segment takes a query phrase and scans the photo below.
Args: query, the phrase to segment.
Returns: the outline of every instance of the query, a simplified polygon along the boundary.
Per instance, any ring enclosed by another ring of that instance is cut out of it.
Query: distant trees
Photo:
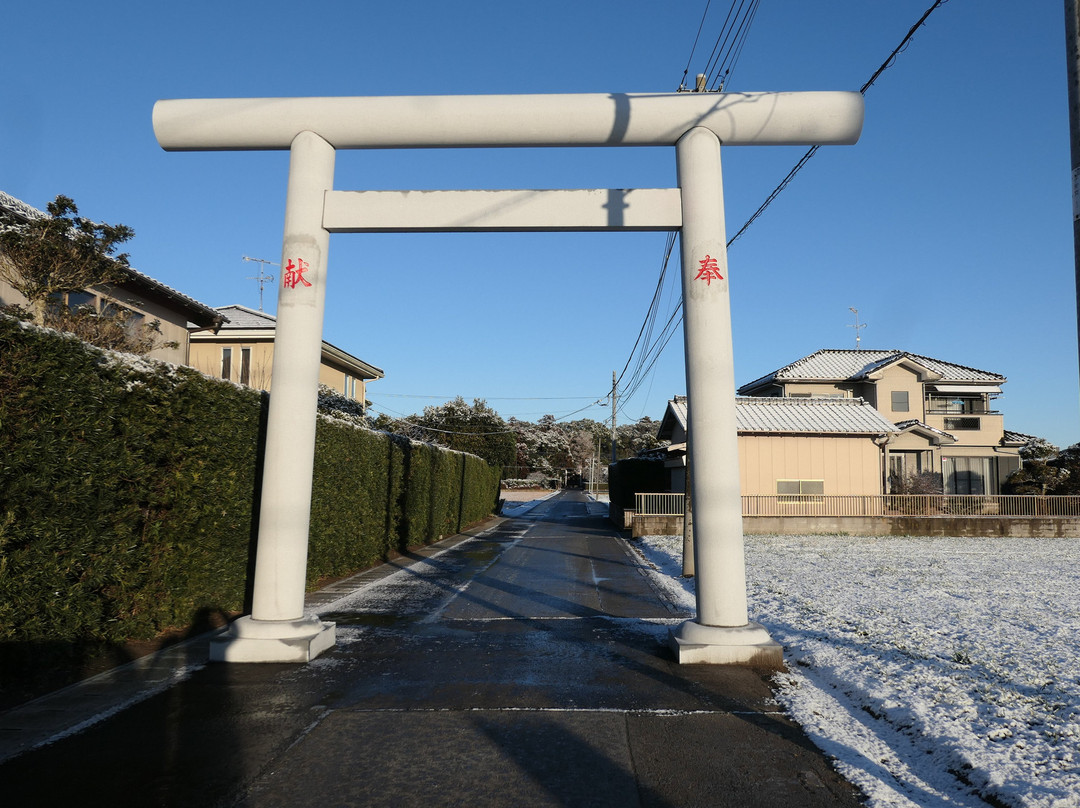
[[[505,467],[514,465],[516,453],[515,433],[502,418],[481,399],[475,399],[471,405],[460,396],[442,405],[426,407],[422,414],[395,420],[381,414],[374,422],[374,427],[479,456],[490,464]]]
[[[128,254],[115,254],[118,246],[134,237],[134,231],[128,226],[96,223],[79,215],[77,205],[68,197],[59,194],[47,207],[49,215],[23,220],[10,212],[0,211],[0,277],[28,300],[28,308],[9,306],[7,312],[36,323],[72,333],[84,340],[101,347],[145,354],[159,345],[160,322],[141,323],[128,309],[110,304],[99,310],[95,303],[65,298],[90,288],[119,282],[127,278]]]
[[[588,418],[562,423],[553,414],[546,414],[534,423],[512,417],[505,421],[482,400],[478,399],[470,406],[460,397],[443,405],[425,408],[423,414],[396,419],[381,414],[373,420],[373,427],[475,454],[504,467],[504,476],[519,478],[567,479],[579,476],[584,479],[603,477],[610,459],[610,426]],[[618,427],[617,434],[618,457],[633,457],[640,451],[657,447],[656,434],[659,424],[648,417]]]

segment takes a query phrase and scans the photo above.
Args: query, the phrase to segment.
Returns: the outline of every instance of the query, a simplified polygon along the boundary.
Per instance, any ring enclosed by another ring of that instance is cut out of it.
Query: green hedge
[[[209,612],[234,613],[244,608],[250,582],[258,469],[267,395],[182,368],[104,352],[72,339],[0,316],[0,642],[110,642],[151,638],[167,628],[188,626]],[[490,514],[497,500],[499,471],[474,458],[320,417],[318,425],[308,571],[309,583],[365,568],[410,545],[432,542]]]

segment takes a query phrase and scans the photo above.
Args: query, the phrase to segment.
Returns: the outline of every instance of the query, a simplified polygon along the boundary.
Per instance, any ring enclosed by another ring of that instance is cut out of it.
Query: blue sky
[[[257,267],[241,256],[280,260],[286,153],[164,153],[152,136],[151,109],[159,98],[674,91],[683,73],[706,1],[581,0],[523,4],[502,2],[320,3],[305,7],[277,2],[110,2],[92,5],[63,1],[8,7],[0,34],[6,77],[0,88],[0,189],[42,209],[59,192],[74,198],[85,216],[132,226],[131,265],[209,305],[258,305]],[[1080,440],[1063,11],[1060,3],[953,0],[939,8],[868,94],[864,135],[856,146],[824,148],[729,252],[737,384],[745,383],[820,348],[854,347],[852,306],[860,311],[863,347],[903,349],[1003,374],[1010,379],[1000,402],[1008,427],[1066,445]],[[504,416],[563,415],[607,394],[612,373],[626,364],[660,273],[665,234],[336,235],[332,238],[325,339],[386,370],[368,396],[382,412],[409,413],[456,395],[484,398]],[[932,0],[763,0],[727,89],[739,91],[858,90]],[[671,149],[522,150],[341,152],[337,164],[337,189],[672,187],[675,169]],[[792,147],[731,147],[723,153],[729,235],[744,223],[806,150]],[[661,416],[669,396],[684,392],[681,334],[677,334],[619,414],[620,421]],[[710,49],[731,3],[714,0],[698,46]],[[607,418],[607,408],[592,407],[574,417]],[[677,302],[666,286],[661,320]],[[690,76],[705,64],[699,50]]]

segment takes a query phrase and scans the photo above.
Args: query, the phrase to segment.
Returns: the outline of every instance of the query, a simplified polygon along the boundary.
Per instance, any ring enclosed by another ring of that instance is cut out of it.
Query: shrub
[[[99,350],[70,337],[0,316],[0,642],[118,641],[150,638],[167,628],[186,626],[209,612],[239,613],[247,596],[267,395],[179,367]],[[413,544],[427,543],[489,515],[497,499],[499,471],[478,459],[321,417],[317,429],[308,572],[309,583],[359,570]]]

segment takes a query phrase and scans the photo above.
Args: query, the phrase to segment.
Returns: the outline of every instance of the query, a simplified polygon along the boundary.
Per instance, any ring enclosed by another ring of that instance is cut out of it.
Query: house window
[[[780,502],[792,503],[803,502],[821,502],[824,494],[824,480],[777,480],[777,493],[780,498]]]
[[[908,391],[891,391],[891,409],[895,412],[909,412],[909,395]]]
[[[251,348],[241,348],[240,383],[244,385],[250,385]]]
[[[97,299],[95,295],[91,293],[83,291],[72,291],[67,293],[67,306],[70,311],[75,312],[81,309],[86,309],[92,311],[96,311],[97,305]]]
[[[984,413],[991,412],[986,397],[980,395],[943,397],[931,395],[928,399],[928,411],[932,413],[960,414],[973,413]]]
[[[976,430],[980,430],[980,419],[977,417],[946,417],[944,420],[944,427],[946,431],[953,431]]]
[[[231,379],[232,348],[227,347],[222,349],[221,374],[221,378],[226,379]]]
[[[144,315],[129,308],[115,301],[103,299],[101,299],[100,312],[103,317],[116,318],[122,322],[129,334],[135,333],[139,326],[143,324],[146,319]]]
[[[995,493],[998,487],[995,473],[996,465],[990,457],[947,457],[942,457],[942,468],[946,494],[981,494]]]

